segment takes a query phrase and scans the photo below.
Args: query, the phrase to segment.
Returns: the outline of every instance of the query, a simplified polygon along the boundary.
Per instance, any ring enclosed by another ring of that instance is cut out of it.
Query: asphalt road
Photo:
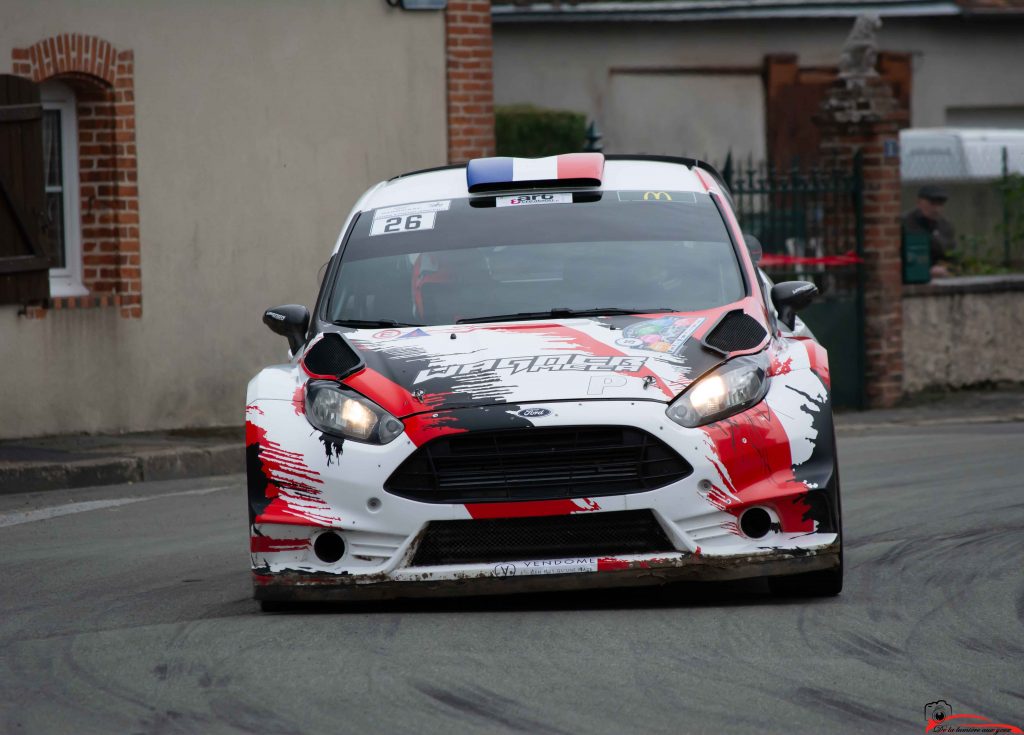
[[[923,705],[944,698],[956,713],[973,713],[1024,726],[1024,423],[849,431],[840,435],[847,555],[847,589],[836,599],[807,602],[775,601],[761,582],[687,585],[669,590],[381,604],[305,609],[287,614],[261,614],[250,596],[242,481],[236,477],[0,497],[0,733],[441,733],[464,732],[605,733],[923,733]]]

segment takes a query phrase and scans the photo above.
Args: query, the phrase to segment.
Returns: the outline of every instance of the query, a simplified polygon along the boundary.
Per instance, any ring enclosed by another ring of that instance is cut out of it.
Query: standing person
[[[932,277],[947,277],[951,275],[950,265],[955,247],[955,235],[953,225],[943,217],[944,206],[948,198],[946,190],[936,185],[926,185],[919,188],[916,207],[904,215],[902,221],[904,234],[927,234],[930,238],[931,259],[932,264],[930,273]]]

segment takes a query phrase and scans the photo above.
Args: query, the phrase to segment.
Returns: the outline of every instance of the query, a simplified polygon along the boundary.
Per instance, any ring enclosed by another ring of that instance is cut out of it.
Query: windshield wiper
[[[389,319],[371,320],[347,319],[333,320],[332,325],[360,328],[389,327],[420,327],[425,325],[420,324],[404,323]]]
[[[672,307],[642,308],[596,307],[584,309],[554,308],[547,311],[525,312],[466,318],[457,320],[457,324],[529,320],[539,319],[615,315],[645,314],[654,313],[669,313],[677,311]]]

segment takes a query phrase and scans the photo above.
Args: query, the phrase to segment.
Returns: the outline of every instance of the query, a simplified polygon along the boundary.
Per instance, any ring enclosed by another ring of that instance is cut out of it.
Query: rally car
[[[578,153],[541,159],[491,158],[403,175],[371,187],[355,205],[338,239],[312,314],[296,304],[268,309],[263,321],[289,341],[290,361],[263,369],[248,385],[246,412],[248,503],[254,596],[268,608],[280,601],[503,593],[764,577],[776,593],[826,597],[841,591],[843,570],[839,488],[826,353],[816,341],[793,330],[796,312],[817,293],[811,282],[764,282],[731,207],[729,192],[713,168],[694,159]]]

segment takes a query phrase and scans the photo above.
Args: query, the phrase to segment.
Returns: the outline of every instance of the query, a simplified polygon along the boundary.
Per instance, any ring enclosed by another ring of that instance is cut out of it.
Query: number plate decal
[[[434,229],[436,213],[431,211],[382,217],[375,217],[371,224],[370,236],[407,233]]]

